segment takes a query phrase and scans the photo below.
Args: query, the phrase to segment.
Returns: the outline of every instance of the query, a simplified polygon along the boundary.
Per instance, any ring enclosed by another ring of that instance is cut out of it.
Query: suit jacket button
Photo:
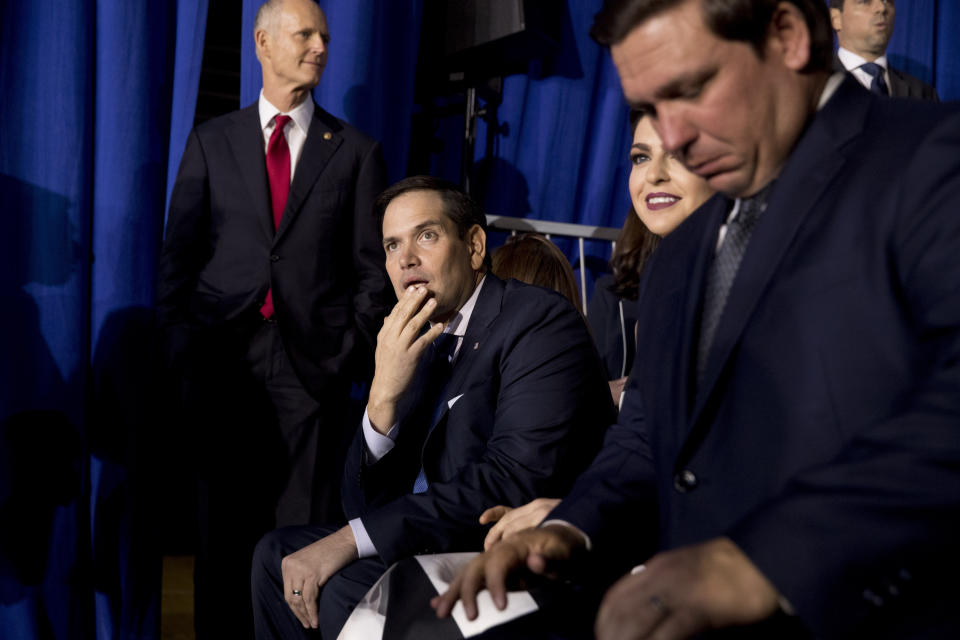
[[[865,589],[862,594],[863,599],[870,604],[878,608],[884,606],[884,599],[880,596],[870,589]]]
[[[674,476],[674,488],[680,493],[685,493],[692,490],[697,486],[698,482],[696,475],[690,469],[685,469]]]
[[[273,253],[270,257],[270,261],[272,262],[276,262],[280,260],[280,258],[278,255],[274,254]]]

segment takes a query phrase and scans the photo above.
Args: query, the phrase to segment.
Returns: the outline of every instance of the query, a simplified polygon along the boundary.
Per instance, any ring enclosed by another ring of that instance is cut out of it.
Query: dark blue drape
[[[888,48],[888,57],[892,65],[929,83],[934,82],[936,54],[933,46],[936,36],[936,24],[927,17],[936,12],[937,0],[913,0],[912,2],[896,4],[895,31]]]
[[[155,263],[161,235],[171,128],[183,140],[183,122],[192,122],[196,92],[196,73],[189,88],[181,80],[189,77],[174,62],[199,60],[207,2],[96,0],[66,3],[46,0],[26,3],[4,3],[0,20],[2,53],[0,118],[5,124],[0,150],[0,199],[4,212],[2,301],[7,309],[2,329],[0,404],[2,471],[0,542],[0,636],[7,638],[157,637],[159,605],[159,560],[152,531],[151,484],[143,453],[156,437],[152,319]]]
[[[92,194],[92,84],[81,70],[93,67],[93,16],[81,4],[44,0],[26,3],[4,3],[0,12],[0,83],[5,99],[0,102],[0,206],[3,210],[4,232],[0,234],[0,302],[7,311],[0,321],[0,533],[0,632],[4,637],[77,636],[88,610],[85,585],[76,578],[83,566],[85,509],[81,479],[81,428],[84,409],[83,392],[88,345],[89,222]]]
[[[160,561],[155,533],[158,523],[155,459],[151,455],[160,441],[156,387],[152,311],[156,263],[163,223],[172,115],[180,122],[193,116],[196,87],[178,87],[182,103],[172,103],[177,53],[199,53],[203,35],[186,27],[197,22],[198,3],[156,1],[134,2],[100,0],[95,4],[95,47],[92,160],[93,206],[90,222],[93,260],[89,293],[91,364],[86,426],[89,466],[92,554],[91,575],[94,594],[96,631],[99,638],[152,638],[159,628],[159,597]],[[181,6],[187,40],[178,48],[178,10]]]
[[[628,151],[630,144],[628,115],[616,72],[607,52],[591,40],[587,30],[603,0],[569,1],[563,11],[560,50],[556,59],[531,63],[527,74],[508,76],[504,83],[502,104],[497,108],[495,122],[479,122],[475,154],[477,183],[487,212],[504,215],[612,227],[621,227],[630,203],[626,187],[629,172]],[[590,283],[609,255],[608,242],[587,242],[584,262],[590,272]],[[578,247],[571,242],[557,241],[573,262],[580,259]],[[451,158],[442,158],[443,164],[457,166]]]
[[[161,467],[153,452],[166,426],[154,376],[152,320],[155,268],[165,204],[194,114],[207,11],[207,0],[76,0],[35,0],[0,4],[0,123],[0,208],[5,229],[0,236],[0,431],[0,638],[156,637],[160,567],[155,536],[156,478],[176,473],[176,460]],[[555,61],[531,64],[527,74],[507,77],[491,130],[483,121],[477,130],[476,177],[490,213],[619,227],[627,207],[627,114],[610,60],[585,34],[601,0],[573,0],[556,5],[565,12],[561,52]],[[429,142],[409,138],[422,0],[323,0],[333,36],[328,68],[315,96],[321,105],[383,141],[392,180],[405,176],[409,148]],[[897,29],[889,52],[892,63],[936,85],[942,100],[960,99],[960,6],[954,0],[916,0],[898,5]],[[433,156],[432,172],[457,180],[463,119],[453,115],[438,123],[443,150]],[[243,0],[242,105],[255,101],[261,82],[251,43],[255,0]]]

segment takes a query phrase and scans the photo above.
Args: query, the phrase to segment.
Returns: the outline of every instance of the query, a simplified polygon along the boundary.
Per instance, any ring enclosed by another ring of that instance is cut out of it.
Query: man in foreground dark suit
[[[831,37],[826,6],[821,0],[624,0],[606,3],[592,34],[610,49],[628,102],[650,116],[666,148],[720,192],[664,240],[645,271],[638,307],[638,353],[619,418],[597,460],[540,528],[517,533],[475,560],[433,604],[442,617],[461,596],[469,617],[476,613],[475,594],[485,582],[497,604],[504,603],[505,576],[523,567],[565,573],[573,556],[619,561],[622,573],[644,557],[647,562],[609,588],[595,617],[598,638],[684,638],[726,626],[724,637],[945,638],[960,636],[960,618],[956,615],[960,494],[960,116],[956,107],[879,98],[842,73],[831,74]]]
[[[379,143],[318,107],[310,97],[326,64],[329,32],[324,14],[312,0],[280,0],[266,3],[257,14],[254,36],[264,84],[258,104],[199,125],[189,137],[172,196],[159,273],[158,316],[174,376],[183,381],[184,400],[199,480],[200,539],[196,563],[196,626],[200,637],[248,637],[253,622],[247,585],[253,548],[262,535],[276,526],[329,521],[341,517],[339,491],[343,457],[355,421],[346,416],[351,379],[369,378],[375,336],[392,299],[371,210],[374,198],[385,187],[385,169]]]
[[[830,0],[830,11],[832,24],[837,35],[839,46],[834,63],[836,69],[848,71],[867,88],[881,95],[938,100],[936,92],[930,85],[915,77],[891,66],[886,58],[886,50],[893,33],[896,10],[894,0]]]
[[[416,176],[397,183],[378,198],[376,209],[381,215],[386,266],[399,300],[378,334],[375,374],[363,423],[347,456],[343,495],[349,525],[336,530],[325,527],[295,527],[272,532],[258,545],[252,578],[258,638],[291,638],[319,627],[324,638],[335,638],[353,607],[391,563],[417,554],[481,549],[486,529],[477,522],[483,510],[497,504],[521,505],[540,495],[563,495],[596,453],[613,412],[599,358],[581,316],[561,294],[511,280],[505,283],[489,273],[484,212],[456,186],[434,178]]]

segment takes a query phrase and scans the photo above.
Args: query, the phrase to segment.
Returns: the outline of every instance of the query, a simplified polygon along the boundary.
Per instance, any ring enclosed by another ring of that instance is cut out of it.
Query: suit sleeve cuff
[[[367,463],[372,464],[379,460],[389,452],[394,446],[398,428],[398,424],[395,423],[385,436],[374,429],[369,419],[366,409],[365,409],[362,420],[362,427],[364,438],[367,448]]]
[[[592,551],[592,543],[589,536],[579,528],[567,521],[559,519],[550,519],[542,522],[538,527],[544,527],[548,525],[557,525],[565,527],[573,531],[583,538],[587,551]]]
[[[360,518],[356,518],[349,521],[349,525],[351,528],[356,544],[359,558],[365,558],[379,555]]]

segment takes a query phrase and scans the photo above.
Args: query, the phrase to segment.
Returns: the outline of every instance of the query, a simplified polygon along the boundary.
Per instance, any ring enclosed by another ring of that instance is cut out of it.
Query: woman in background
[[[576,281],[571,266],[565,255],[546,236],[535,233],[526,233],[509,237],[504,245],[492,253],[492,273],[502,279],[512,278],[522,282],[554,290],[560,293],[570,301],[578,311],[582,312]]]
[[[633,362],[636,346],[634,328],[637,319],[633,302],[637,299],[641,268],[659,242],[660,237],[654,234],[642,223],[633,206],[630,206],[610,259],[611,273],[602,276],[596,280],[588,308],[590,327],[609,380],[613,399],[617,404],[625,380]]]
[[[629,116],[634,136],[629,155],[632,166],[628,184],[632,205],[611,258],[612,277],[598,279],[588,311],[588,318],[603,360],[607,367],[613,402],[618,405],[636,350],[636,315],[632,312],[643,267],[662,237],[673,231],[692,213],[710,198],[714,192],[703,179],[690,172],[669,152],[665,150],[649,119],[635,111]],[[553,498],[540,498],[516,509],[501,505],[486,510],[480,517],[481,524],[496,522],[486,537],[484,544],[486,550],[500,538],[520,530],[538,525],[560,500]]]
[[[662,237],[670,233],[713,194],[706,181],[690,172],[664,149],[649,119],[635,111],[629,116],[634,136],[630,151],[631,170],[628,186],[632,204],[610,260],[612,275],[598,278],[588,310],[588,318],[610,382],[612,398],[617,405],[636,352],[636,315],[634,311],[642,269]]]

